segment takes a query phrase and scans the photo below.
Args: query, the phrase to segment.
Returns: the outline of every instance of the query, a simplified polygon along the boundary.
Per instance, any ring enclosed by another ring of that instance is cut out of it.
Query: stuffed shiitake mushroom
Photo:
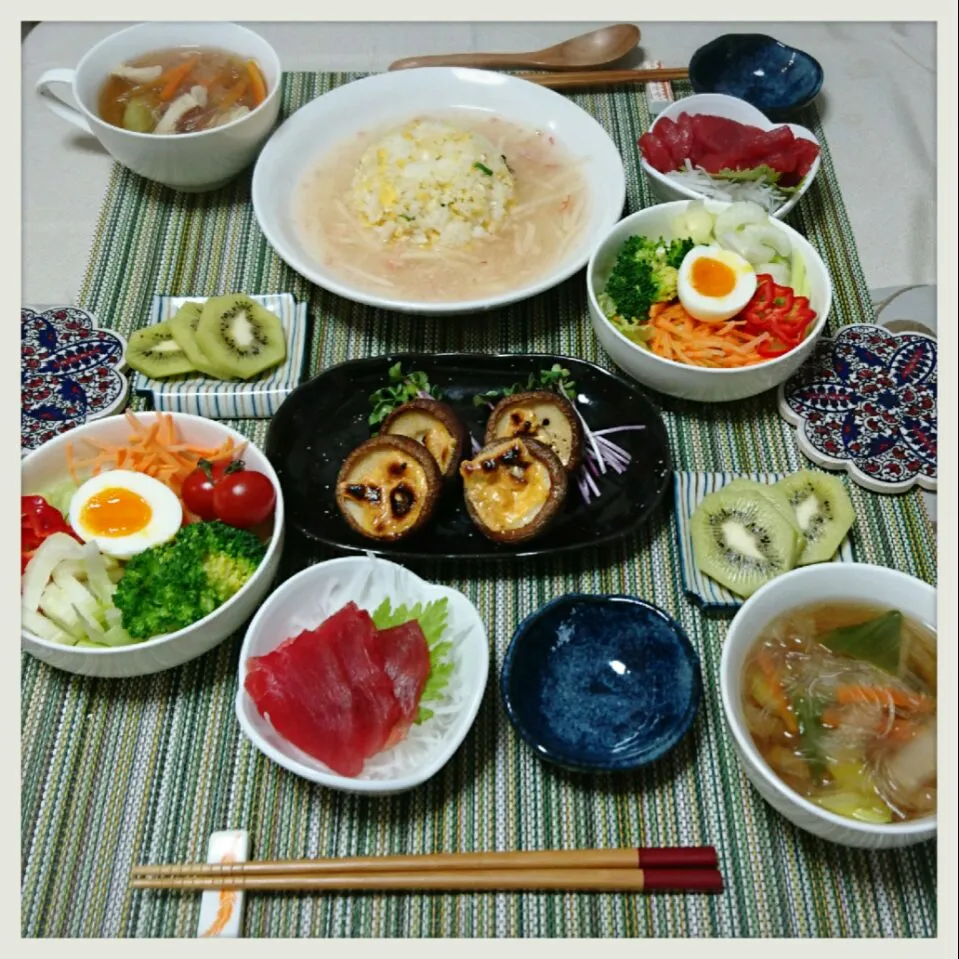
[[[558,456],[547,446],[526,437],[515,437],[495,441],[487,445],[472,458],[461,463],[459,470],[463,483],[465,501],[469,515],[481,532],[492,540],[505,543],[522,542],[541,534],[557,515],[563,503],[568,487],[567,473]]]
[[[348,524],[358,533],[368,538],[381,541],[394,541],[410,535],[428,521],[436,505],[443,481],[435,459],[426,448],[408,437],[385,434],[379,434],[364,442],[350,453],[339,472],[336,488],[337,505]]]
[[[567,471],[571,473],[579,466],[582,454],[582,433],[578,417],[571,404],[562,396],[550,390],[518,393],[505,397],[493,409],[488,419],[484,442],[489,444],[498,439],[517,436],[531,439],[552,449]]]
[[[383,422],[380,428],[380,433],[408,437],[425,447],[436,461],[443,478],[448,480],[455,476],[466,446],[467,430],[455,412],[445,403],[433,399],[417,398],[396,407]]]

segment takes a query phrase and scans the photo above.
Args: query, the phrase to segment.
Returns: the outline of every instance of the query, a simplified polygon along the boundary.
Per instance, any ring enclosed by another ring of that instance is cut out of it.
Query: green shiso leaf
[[[423,706],[424,702],[434,701],[443,697],[447,684],[455,666],[454,662],[448,658],[452,650],[452,642],[440,641],[448,626],[448,599],[435,600],[426,604],[418,603],[412,606],[402,604],[394,610],[390,599],[386,598],[371,614],[375,626],[381,630],[401,625],[416,620],[419,624],[429,648],[430,668],[421,698],[415,723],[420,724],[433,716],[433,712]]]

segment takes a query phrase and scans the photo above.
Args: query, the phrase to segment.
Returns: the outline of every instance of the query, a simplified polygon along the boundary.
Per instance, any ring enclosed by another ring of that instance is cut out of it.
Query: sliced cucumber
[[[794,250],[792,254],[791,263],[791,271],[789,283],[793,290],[795,295],[800,296],[809,296],[808,283],[804,260],[800,251]]]

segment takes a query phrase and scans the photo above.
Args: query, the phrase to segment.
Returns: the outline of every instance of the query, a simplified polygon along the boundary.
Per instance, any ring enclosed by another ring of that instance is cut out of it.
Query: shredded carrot
[[[763,362],[764,358],[755,349],[770,336],[767,332],[757,336],[745,331],[741,320],[706,322],[694,319],[678,301],[654,304],[649,310],[649,325],[653,331],[647,345],[653,353],[667,359],[675,359],[689,364],[717,368],[735,368]]]
[[[156,82],[163,83],[159,96],[161,101],[169,101],[181,84],[189,75],[199,60],[199,56],[195,56],[166,71]]]
[[[860,704],[870,704],[891,705],[897,708],[921,712],[928,712],[934,709],[933,700],[921,694],[908,692],[894,687],[862,685],[841,685],[835,689],[835,699],[840,705]]]
[[[247,70],[249,75],[254,103],[256,107],[266,99],[266,85],[262,74],[257,64],[252,59],[247,62]]]
[[[72,444],[67,444],[66,451],[67,466],[73,481],[79,484],[85,475],[95,475],[106,469],[123,468],[145,473],[168,484],[179,496],[184,479],[195,469],[200,459],[212,460],[235,458],[241,454],[246,444],[236,445],[231,437],[217,447],[203,447],[178,440],[172,415],[159,413],[152,424],[145,425],[128,409],[126,415],[132,429],[126,444],[111,445],[100,442],[85,441],[96,451],[86,458],[78,458]]]

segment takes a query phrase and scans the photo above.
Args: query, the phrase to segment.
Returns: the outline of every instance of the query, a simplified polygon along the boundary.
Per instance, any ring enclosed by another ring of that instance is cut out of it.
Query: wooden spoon
[[[506,68],[523,67],[553,70],[572,70],[602,66],[618,60],[634,49],[640,38],[640,29],[632,24],[617,24],[595,30],[541,50],[521,53],[496,54],[470,53],[413,57],[399,60],[390,65],[389,70],[395,70],[431,66],[457,66],[481,68]]]

